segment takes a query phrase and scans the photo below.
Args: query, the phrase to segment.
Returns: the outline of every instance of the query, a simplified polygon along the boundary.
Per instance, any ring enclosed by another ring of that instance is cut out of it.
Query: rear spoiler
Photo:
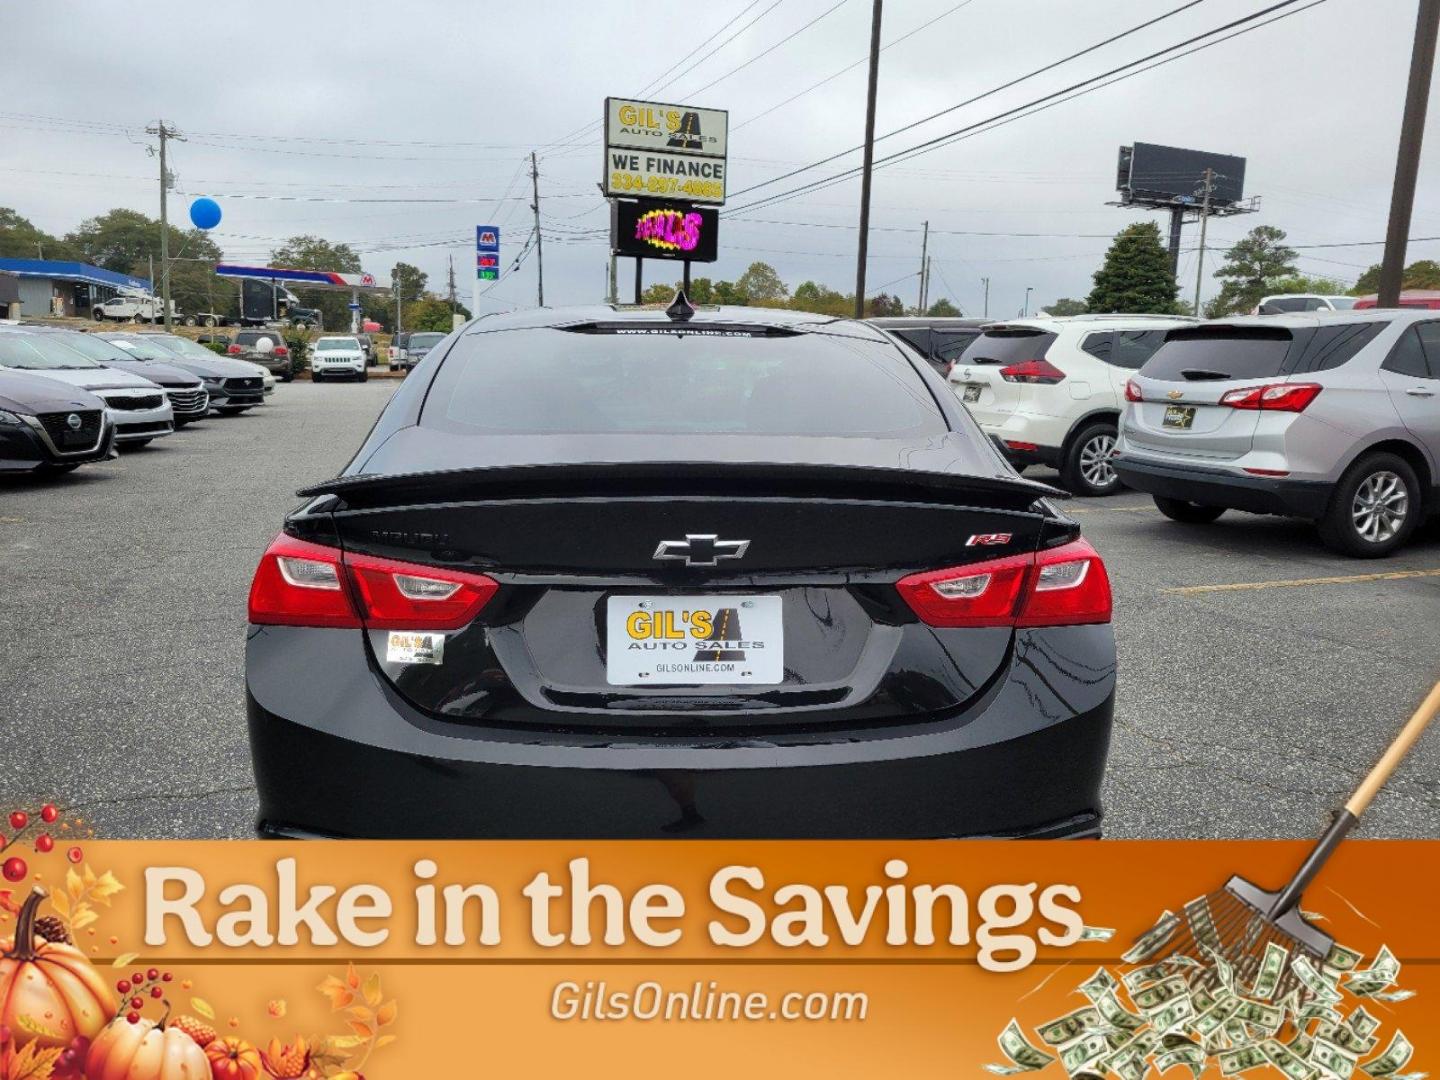
[[[789,464],[661,461],[477,467],[401,474],[364,474],[338,477],[297,491],[300,497],[335,496],[352,509],[477,498],[516,498],[596,494],[597,485],[608,484],[640,495],[683,484],[687,492],[737,484],[782,484],[824,497],[853,492],[862,497],[945,500],[982,497],[1003,509],[1029,510],[1039,498],[1068,499],[1069,493],[1036,481],[1000,475],[982,476],[864,466],[817,464]]]

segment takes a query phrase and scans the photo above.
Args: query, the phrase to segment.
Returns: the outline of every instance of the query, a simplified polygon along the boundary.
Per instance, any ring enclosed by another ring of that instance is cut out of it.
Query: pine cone
[[[72,940],[62,920],[55,916],[43,916],[35,920],[34,929],[36,934],[53,943],[70,944]]]

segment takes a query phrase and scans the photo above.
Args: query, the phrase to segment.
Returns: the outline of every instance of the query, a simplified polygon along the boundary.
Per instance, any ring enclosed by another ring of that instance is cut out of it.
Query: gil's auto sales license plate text
[[[783,621],[781,597],[753,595],[719,596],[611,596],[607,602],[607,682],[612,685],[637,686],[675,684],[777,684],[783,681]]]

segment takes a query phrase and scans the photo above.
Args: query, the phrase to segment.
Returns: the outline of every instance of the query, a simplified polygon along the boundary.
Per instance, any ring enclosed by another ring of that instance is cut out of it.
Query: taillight
[[[248,621],[258,624],[380,629],[457,630],[471,622],[500,587],[488,576],[348,553],[333,548],[281,535],[275,539],[262,557],[251,586]]]
[[[287,346],[276,346],[273,351],[273,354],[278,357],[288,357],[289,351]]]
[[[1137,383],[1132,379],[1126,381],[1125,388],[1125,400],[1128,402],[1143,402],[1144,398]]]
[[[1038,627],[1110,622],[1112,611],[1110,584],[1102,559],[1086,541],[1078,540],[1049,550],[908,576],[897,582],[897,590],[925,624],[938,627],[972,627],[995,626]]]
[[[1046,360],[1038,359],[1024,361],[1001,368],[999,373],[1007,382],[1042,384],[1054,385],[1065,379],[1065,373]]]
[[[1231,390],[1221,396],[1219,404],[1242,410],[1301,412],[1318,396],[1322,389],[1320,385],[1312,383],[1286,383],[1265,385]]]
[[[262,557],[251,584],[248,615],[250,623],[319,627],[359,628],[361,623],[346,586],[342,562],[342,551],[297,539],[282,534],[273,541]]]
[[[227,348],[227,354],[234,355],[238,355],[243,351],[241,346],[237,344],[230,344]]]

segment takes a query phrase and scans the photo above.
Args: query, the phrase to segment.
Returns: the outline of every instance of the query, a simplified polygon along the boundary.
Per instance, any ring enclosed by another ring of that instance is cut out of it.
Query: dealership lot
[[[0,481],[0,631],[7,653],[0,690],[13,733],[0,760],[0,796],[18,803],[53,796],[72,804],[100,836],[248,836],[255,808],[244,722],[242,663],[246,592],[255,562],[301,485],[335,475],[358,445],[396,384],[360,385],[286,384],[266,406],[238,418],[210,420],[153,446],[52,482]],[[1107,835],[1114,837],[1284,837],[1313,835],[1429,686],[1440,655],[1440,530],[1434,523],[1411,545],[1385,561],[1348,561],[1327,551],[1306,523],[1231,513],[1211,526],[1185,527],[1163,519],[1146,496],[1128,492],[1109,499],[1071,500],[1088,536],[1106,558],[1114,582],[1121,679],[1107,796]],[[1378,837],[1440,836],[1440,736],[1424,740],[1367,817],[1361,833]]]

